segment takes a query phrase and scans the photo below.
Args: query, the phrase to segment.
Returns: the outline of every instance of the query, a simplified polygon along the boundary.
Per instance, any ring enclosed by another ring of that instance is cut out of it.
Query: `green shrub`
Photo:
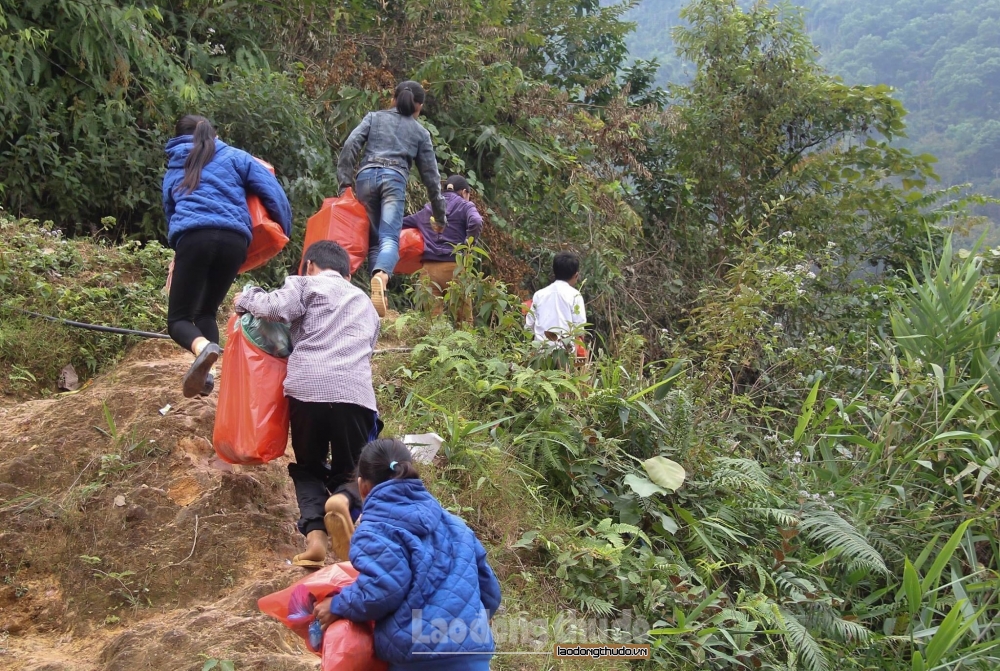
[[[38,390],[54,390],[59,371],[71,362],[82,379],[103,369],[137,338],[77,329],[27,316],[17,308],[79,321],[161,333],[165,329],[166,296],[163,290],[171,253],[156,242],[143,245],[133,242],[115,246],[96,241],[68,239],[49,222],[13,218],[0,211],[0,236],[5,241],[0,256],[0,390],[22,394]]]

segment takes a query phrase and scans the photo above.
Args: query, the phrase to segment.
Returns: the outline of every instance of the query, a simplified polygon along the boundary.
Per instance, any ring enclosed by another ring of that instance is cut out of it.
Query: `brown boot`
[[[388,277],[383,271],[378,271],[372,275],[370,283],[371,285],[371,300],[379,317],[385,317],[388,307],[388,302],[386,294],[388,286]]]
[[[335,494],[328,499],[325,508],[326,512],[324,522],[333,550],[339,561],[349,561],[350,542],[355,528],[350,513],[350,502],[347,496],[340,494]]]

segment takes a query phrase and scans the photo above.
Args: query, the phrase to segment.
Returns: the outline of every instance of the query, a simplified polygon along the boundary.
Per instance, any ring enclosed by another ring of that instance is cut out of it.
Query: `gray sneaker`
[[[208,373],[206,377],[204,386],[200,393],[201,396],[209,396],[213,392],[215,383],[213,373]]]
[[[183,378],[183,395],[187,398],[192,398],[202,393],[206,387],[207,379],[213,366],[221,354],[221,349],[217,344],[209,343],[196,358]]]

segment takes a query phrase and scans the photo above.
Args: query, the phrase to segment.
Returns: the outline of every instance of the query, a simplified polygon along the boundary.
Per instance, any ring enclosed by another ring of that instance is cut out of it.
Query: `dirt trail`
[[[229,468],[216,462],[210,443],[216,399],[183,399],[178,382],[190,359],[169,343],[145,342],[134,349],[123,363],[77,393],[0,408],[0,669],[31,671],[68,671],[199,670],[207,658],[234,660],[239,670],[314,671],[318,662],[289,631],[257,612],[256,598],[286,585],[303,574],[283,563],[300,541],[295,530],[296,505],[286,471],[287,457],[260,468]],[[164,416],[158,411],[169,404],[173,408]]]

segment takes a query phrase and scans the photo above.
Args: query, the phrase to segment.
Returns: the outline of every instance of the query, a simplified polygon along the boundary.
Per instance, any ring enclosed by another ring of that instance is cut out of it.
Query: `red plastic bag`
[[[422,257],[424,250],[424,241],[422,236],[418,229],[414,228],[407,228],[402,231],[399,242],[399,259],[394,269],[394,273],[399,274],[411,274],[419,271],[422,267]]]
[[[283,455],[287,445],[289,425],[289,411],[283,388],[287,367],[287,360],[264,353],[245,337],[235,314],[229,321],[226,329],[228,337],[223,358],[221,384],[213,438],[215,450],[220,459],[231,464],[251,465],[267,463]]]
[[[344,247],[350,258],[350,272],[354,274],[368,256],[370,223],[364,206],[355,198],[352,189],[348,188],[342,197],[325,199],[320,210],[308,220],[303,249],[303,254],[312,243],[322,240],[332,240]],[[300,273],[304,272],[304,260],[300,265]]]
[[[319,602],[335,594],[356,580],[358,573],[348,561],[337,564],[325,567],[307,576],[285,589],[259,599],[258,606],[261,612],[277,619],[307,642],[310,619],[295,618],[289,607],[293,600],[300,601],[303,587]],[[372,623],[361,624],[339,619],[329,626],[323,636],[322,657],[322,671],[385,671],[389,666],[375,657]]]
[[[288,628],[307,640],[308,621],[304,622],[291,620],[289,606],[293,596],[300,586],[304,587],[315,597],[316,601],[320,601],[336,593],[356,580],[358,573],[349,562],[341,562],[321,569],[306,576],[287,588],[259,599],[258,606],[261,612],[281,621]]]
[[[333,622],[326,630],[323,639],[322,662],[321,671],[387,671],[389,665],[376,657],[374,647],[373,623],[357,623],[344,619]]]
[[[252,240],[249,245],[246,259],[239,272],[244,273],[264,265],[268,261],[279,253],[285,247],[289,240],[280,224],[272,220],[258,197],[251,195],[246,198],[252,224]],[[274,175],[274,167],[260,159],[256,159]]]

